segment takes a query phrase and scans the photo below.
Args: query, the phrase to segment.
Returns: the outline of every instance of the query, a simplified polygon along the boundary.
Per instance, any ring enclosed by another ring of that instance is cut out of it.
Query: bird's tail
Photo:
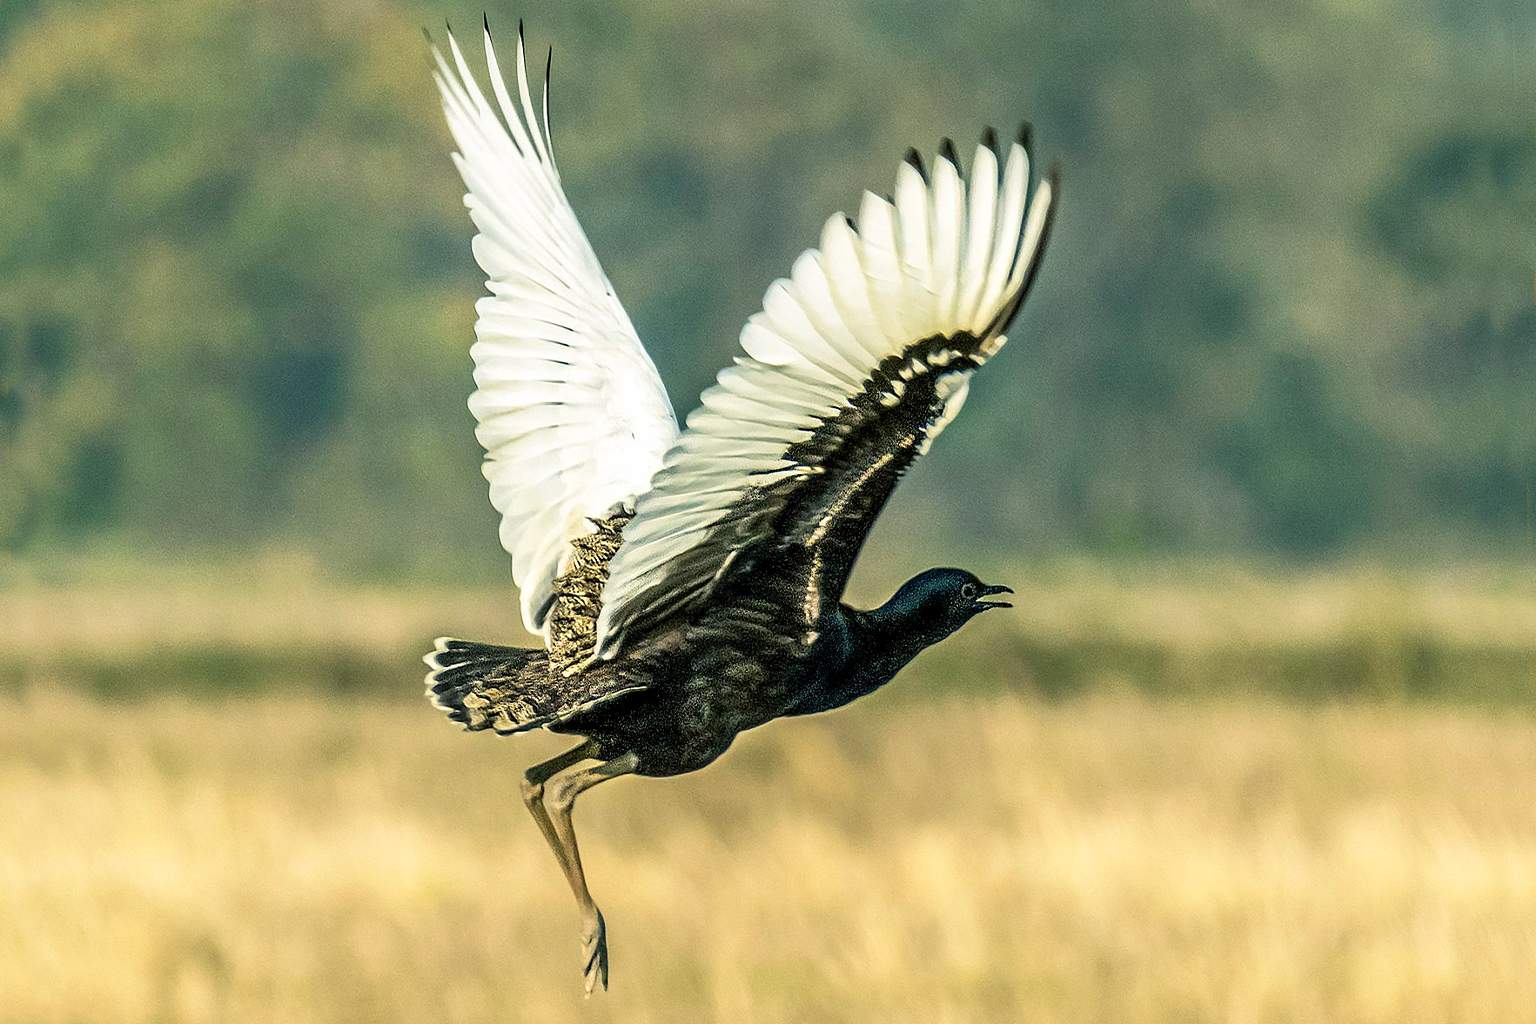
[[[433,651],[422,658],[430,670],[426,676],[426,697],[452,720],[463,724],[466,730],[492,729],[499,734],[512,734],[545,725],[559,715],[561,702],[550,675],[547,652],[447,638],[436,639]]]

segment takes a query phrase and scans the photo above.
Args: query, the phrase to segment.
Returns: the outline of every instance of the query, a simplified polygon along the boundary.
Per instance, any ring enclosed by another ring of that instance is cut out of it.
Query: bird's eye
[[[978,595],[978,588],[976,584],[968,582],[962,585],[960,592],[963,598],[969,600],[974,600]]]

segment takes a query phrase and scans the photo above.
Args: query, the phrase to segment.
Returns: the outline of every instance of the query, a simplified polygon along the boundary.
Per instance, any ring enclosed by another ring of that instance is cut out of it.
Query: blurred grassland
[[[1088,692],[1127,689],[1152,695],[1263,694],[1303,701],[1355,698],[1424,700],[1495,707],[1536,708],[1536,576],[1515,566],[1410,571],[1340,566],[1310,573],[1225,566],[1116,568],[1102,563],[1064,562],[1048,567],[982,572],[1015,585],[1015,610],[990,614],[922,657],[928,684],[898,683],[899,699],[925,699],[934,690],[965,693],[1022,692],[1057,699]],[[83,585],[53,586],[17,573],[0,596],[0,693],[62,686],[117,699],[145,700],[160,691],[210,696],[273,690],[338,692],[406,701],[418,697],[418,659],[435,635],[448,634],[523,644],[511,588],[449,590],[371,589],[328,584],[309,562],[277,559],[223,571],[163,572]],[[860,606],[876,605],[900,583],[892,560],[884,560],[857,579],[850,600]]]
[[[609,1021],[1069,1021],[1500,1022],[1530,1019],[1536,981],[1536,808],[1523,781],[1536,774],[1536,732],[1524,716],[1405,705],[1149,700],[1131,693],[1048,702],[1006,694],[902,701],[883,694],[835,714],[751,732],[706,773],[667,782],[622,780],[583,798],[579,822],[590,876],[611,928],[614,990],[582,1005],[575,910],[562,878],[517,799],[517,768],[558,748],[554,736],[515,741],[460,734],[423,705],[301,693],[195,701],[163,695],[132,705],[38,687],[0,700],[0,990],[6,1023]],[[938,681],[930,665],[895,686],[932,695]]]
[[[411,591],[332,586],[307,562],[277,559],[219,573],[146,570],[63,587],[13,564],[0,600],[0,1012],[4,1024],[181,1022],[776,1021],[1507,1021],[1529,1019],[1536,989],[1536,807],[1524,782],[1536,775],[1536,585],[1517,568],[1408,573],[1358,567],[1308,575],[1227,567],[1137,569],[1078,563],[986,574],[1015,584],[1018,608],[988,615],[920,659],[886,690],[836,714],[755,730],[706,773],[666,782],[622,780],[582,799],[581,832],[593,886],[611,925],[614,992],[582,1005],[575,909],[557,867],[516,796],[520,768],[559,749],[561,738],[464,736],[421,701],[417,657],[436,632],[515,640],[511,590]],[[890,591],[892,564],[878,563],[856,582],[854,603],[871,604]]]

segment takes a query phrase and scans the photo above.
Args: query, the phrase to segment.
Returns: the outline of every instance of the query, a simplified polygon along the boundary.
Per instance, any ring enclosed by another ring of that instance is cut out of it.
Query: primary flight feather
[[[902,475],[959,411],[974,372],[999,350],[1037,271],[1054,214],[1057,183],[1032,168],[1027,131],[1005,146],[988,130],[965,171],[947,139],[929,171],[915,151],[900,165],[891,199],[865,193],[855,219],[836,213],[741,332],[742,354],[716,379],[680,432],[659,378],[565,198],[549,140],[547,67],[540,116],[528,87],[521,31],[517,43],[517,99],[505,87],[487,27],[483,40],[494,104],[483,94],[451,34],[448,59],[434,46],[435,72],[477,234],[472,246],[491,293],[477,302],[473,412],[527,627],[546,642],[533,650],[441,638],[427,657],[429,698],[467,729],[514,733],[537,727],[584,737],[575,748],[526,772],[523,799],[566,875],[581,909],[585,988],[608,984],[606,925],[588,890],[570,817],[577,793],[623,774],[666,776],[698,770],[722,754],[739,732],[773,719],[836,708],[885,684],[914,656],[1010,592],[958,569],[931,569],[907,581],[884,606],[863,612],[842,604],[842,593],[866,535]]]
[[[493,504],[502,515],[501,542],[513,558],[513,578],[521,590],[524,623],[531,632],[545,634],[553,582],[575,536],[590,531],[587,521],[642,492],[679,432],[660,379],[563,193],[545,123],[541,124],[530,103],[521,35],[518,42],[518,103],[507,94],[487,32],[485,54],[500,115],[478,87],[454,38],[449,37],[453,68],[435,48],[435,77],[458,152],[452,157],[468,189],[466,204],[477,229],[472,248],[492,293],[477,302],[476,342],[471,348],[476,389],[470,400]]]

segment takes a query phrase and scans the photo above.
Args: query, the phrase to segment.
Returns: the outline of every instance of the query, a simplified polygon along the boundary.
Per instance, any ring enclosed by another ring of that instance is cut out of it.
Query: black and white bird
[[[564,195],[550,146],[547,65],[541,110],[533,106],[519,31],[514,100],[501,76],[488,27],[483,41],[494,103],[482,92],[450,32],[450,61],[434,46],[437,81],[477,233],[472,248],[491,292],[477,302],[473,411],[526,628],[546,641],[538,650],[443,638],[428,657],[427,696],[467,729],[509,734],[540,728],[583,737],[570,751],[526,770],[522,798],[558,859],[581,908],[585,990],[609,980],[605,922],[585,883],[571,817],[578,794],[618,775],[671,776],[701,769],[724,753],[738,733],[777,718],[835,709],[884,685],[913,657],[986,609],[1010,606],[988,598],[1010,591],[955,568],[930,569],[909,580],[883,606],[864,612],[840,602],[865,536],[904,472],[959,411],[973,373],[999,350],[1036,274],[1053,216],[1057,176],[1033,174],[1027,131],[1004,146],[989,129],[965,171],[947,139],[930,169],[910,151],[889,200],[865,192],[856,220],[837,213],[741,331],[741,350],[679,430],[662,383]]]

